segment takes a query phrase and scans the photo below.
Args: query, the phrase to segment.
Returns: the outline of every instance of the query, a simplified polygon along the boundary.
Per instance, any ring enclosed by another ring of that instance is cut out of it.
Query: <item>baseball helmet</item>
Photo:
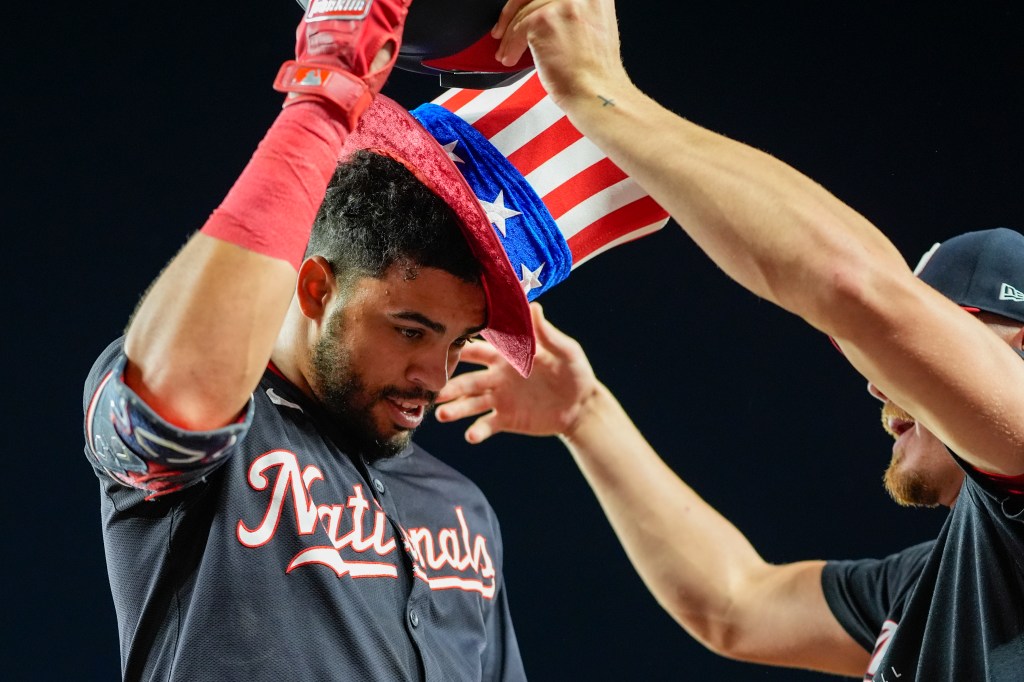
[[[506,0],[416,0],[411,7],[406,21],[402,43],[395,67],[408,71],[439,76],[440,86],[447,88],[488,89],[511,83],[533,67],[532,57],[528,50],[518,64],[506,66],[494,59],[499,42],[490,36],[490,30],[496,21]],[[305,10],[311,0],[297,0],[298,4]]]

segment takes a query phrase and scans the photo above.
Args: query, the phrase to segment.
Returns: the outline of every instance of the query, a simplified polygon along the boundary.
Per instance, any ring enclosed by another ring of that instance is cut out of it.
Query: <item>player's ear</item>
[[[300,309],[307,318],[319,321],[324,317],[329,302],[336,288],[336,282],[331,264],[323,256],[315,255],[302,262],[299,269],[296,288],[296,295]]]

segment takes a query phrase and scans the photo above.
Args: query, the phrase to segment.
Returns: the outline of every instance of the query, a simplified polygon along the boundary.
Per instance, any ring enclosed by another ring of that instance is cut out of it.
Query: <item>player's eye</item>
[[[461,337],[452,344],[457,348],[463,348],[468,344],[483,339],[479,334],[475,334],[467,336]]]
[[[404,327],[396,327],[396,331],[404,337],[411,340],[422,338],[423,334],[422,330],[414,328]]]

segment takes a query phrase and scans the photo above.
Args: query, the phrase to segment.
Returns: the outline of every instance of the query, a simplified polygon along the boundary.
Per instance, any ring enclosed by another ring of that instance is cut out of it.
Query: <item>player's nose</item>
[[[446,384],[450,375],[447,354],[440,354],[433,352],[420,354],[410,365],[407,372],[407,377],[412,383],[433,393],[439,392]]]

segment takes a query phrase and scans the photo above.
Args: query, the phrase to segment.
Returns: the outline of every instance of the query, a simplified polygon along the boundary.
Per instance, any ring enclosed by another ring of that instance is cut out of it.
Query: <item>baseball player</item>
[[[124,680],[515,680],[525,678],[502,576],[503,550],[498,521],[479,488],[409,440],[472,337],[485,328],[502,331],[502,312],[491,304],[496,296],[523,296],[518,281],[495,277],[492,262],[478,257],[462,219],[401,160],[368,150],[356,133],[383,139],[378,93],[395,60],[409,0],[376,0],[371,3],[312,3],[297,33],[296,59],[284,64],[274,86],[286,93],[285,107],[223,203],[162,272],[144,297],[123,338],[112,343],[95,363],[85,386],[86,454],[100,479],[104,543],[119,627]],[[504,334],[532,351],[533,333]],[[519,330],[531,329],[525,298]]]
[[[885,486],[901,504],[951,506],[947,522],[935,540],[880,560],[768,565],[732,525],[675,476],[645,442],[610,392],[597,381],[580,347],[535,313],[539,348],[533,376],[524,381],[486,346],[475,346],[463,358],[489,367],[458,377],[441,392],[441,421],[483,414],[466,432],[471,443],[501,431],[561,435],[595,492],[637,570],[662,605],[695,637],[717,653],[742,660],[825,671],[877,681],[1024,680],[1024,236],[1007,228],[968,233],[945,242],[923,259],[917,277],[887,238],[861,216],[797,171],[761,152],[701,128],[665,110],[634,88],[619,59],[612,0],[511,0],[494,33],[503,39],[498,56],[511,61],[529,47],[545,86],[576,126],[647,190],[725,272],[748,289],[798,315],[833,338],[851,364],[868,379],[871,393],[883,402],[883,423],[896,440]]]

